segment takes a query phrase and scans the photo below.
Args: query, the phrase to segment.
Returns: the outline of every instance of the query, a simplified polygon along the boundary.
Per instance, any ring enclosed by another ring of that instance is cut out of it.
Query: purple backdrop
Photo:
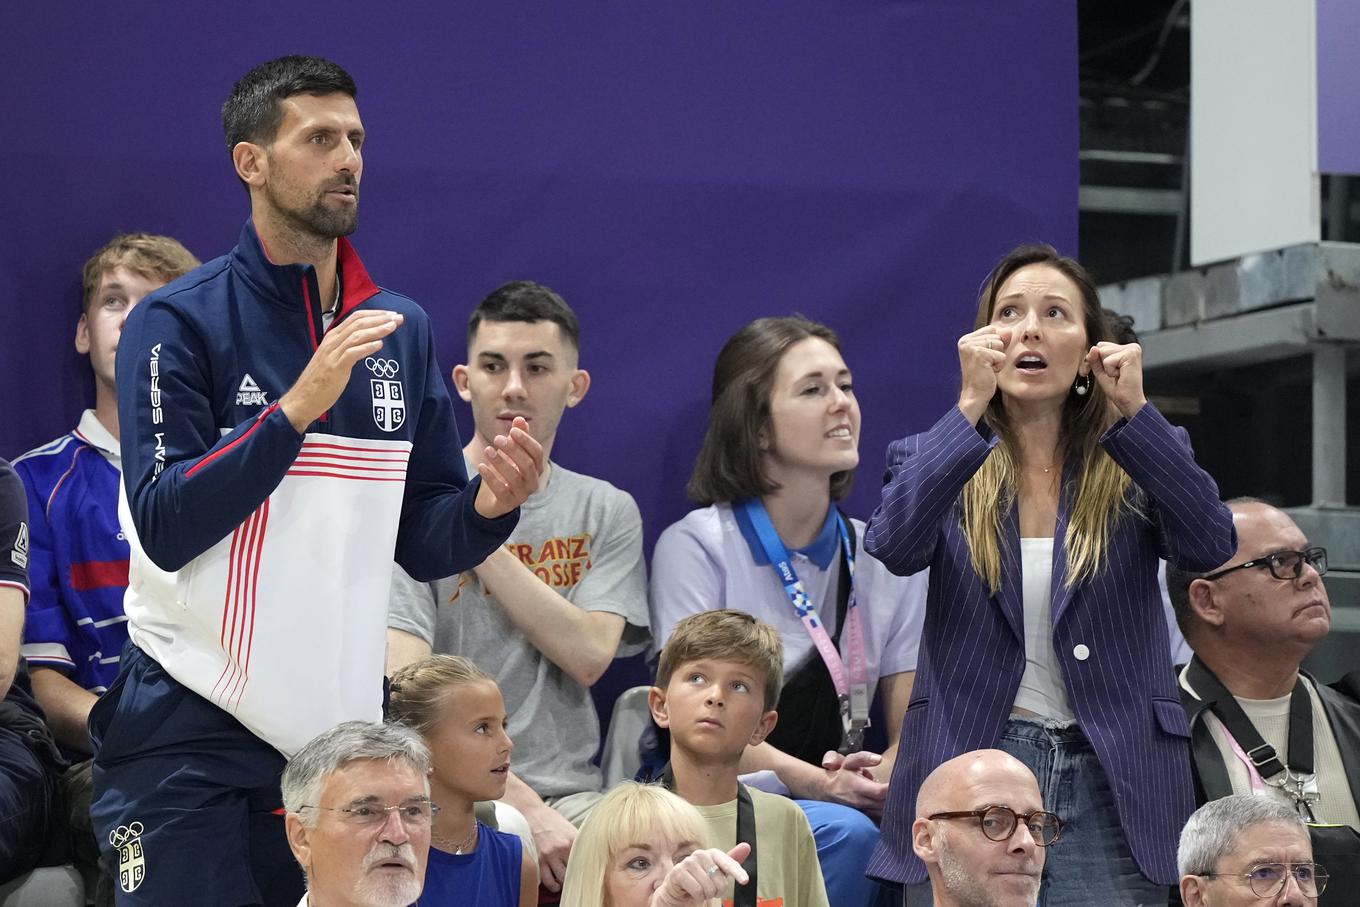
[[[1355,51],[1355,39],[1360,33],[1360,5],[1351,0],[1317,0],[1317,96],[1318,164],[1320,172],[1360,174],[1360,70]]]
[[[92,396],[84,363],[71,349],[81,261],[115,230],[143,229],[176,235],[204,260],[228,249],[247,213],[247,199],[231,174],[217,112],[233,81],[256,62],[291,51],[330,55],[355,74],[368,136],[362,224],[354,239],[376,280],[422,301],[437,323],[445,369],[461,359],[466,313],[488,290],[510,278],[533,278],[559,289],[583,316],[583,363],[595,376],[591,395],[565,419],[556,459],[632,491],[647,519],[648,541],[688,508],[682,490],[702,433],[712,361],[723,339],[751,317],[799,311],[839,329],[864,410],[863,469],[849,510],[866,516],[874,501],[886,442],[932,422],[956,391],[955,339],[970,323],[977,285],[991,262],[1014,243],[1043,238],[1070,252],[1075,248],[1078,174],[1075,3],[1071,0],[802,1],[777,3],[403,4],[390,11],[341,2],[214,7],[158,1],[130,5],[18,4],[5,14],[3,111],[12,135],[0,173],[0,291],[8,316],[0,352],[9,384],[0,397],[0,453],[10,457],[68,430]]]

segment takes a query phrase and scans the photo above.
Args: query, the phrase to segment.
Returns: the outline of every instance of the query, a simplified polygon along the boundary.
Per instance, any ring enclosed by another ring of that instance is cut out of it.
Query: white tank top
[[[1026,665],[1013,705],[1047,718],[1070,720],[1075,718],[1071,710],[1052,639],[1052,604],[1051,587],[1054,540],[1050,538],[1021,538],[1023,621]]]

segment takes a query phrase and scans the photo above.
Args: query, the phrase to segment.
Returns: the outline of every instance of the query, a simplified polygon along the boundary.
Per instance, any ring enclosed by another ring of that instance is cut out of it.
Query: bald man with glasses
[[[1044,810],[1038,783],[1027,765],[1003,751],[989,749],[965,753],[941,764],[924,781],[917,796],[917,817],[912,826],[912,847],[927,867],[934,907],[1033,907],[1039,896],[1046,848],[1059,840],[1063,823],[1057,815]]]
[[[1170,569],[1167,583],[1179,624],[1195,655],[1180,673],[1181,698],[1189,718],[1197,794],[1201,803],[1234,794],[1263,794],[1286,804],[1313,827],[1314,851],[1319,861],[1340,872],[1360,864],[1360,670],[1331,686],[1321,684],[1300,669],[1302,661],[1330,630],[1332,610],[1323,578],[1327,570],[1327,550],[1312,543],[1287,513],[1255,499],[1229,501],[1240,544],[1232,559],[1205,575]],[[1356,888],[1343,882],[1333,888],[1353,896]]]

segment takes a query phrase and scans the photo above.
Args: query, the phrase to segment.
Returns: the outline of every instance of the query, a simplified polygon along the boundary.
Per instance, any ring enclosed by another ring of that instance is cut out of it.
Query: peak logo
[[[236,406],[264,406],[268,405],[266,393],[261,390],[256,382],[250,374],[246,373],[241,380],[236,397]]]

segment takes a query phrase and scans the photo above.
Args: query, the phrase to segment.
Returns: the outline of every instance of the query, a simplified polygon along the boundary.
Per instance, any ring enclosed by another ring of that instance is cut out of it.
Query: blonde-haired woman
[[[749,880],[739,864],[749,855],[749,843],[739,843],[729,852],[704,847],[705,828],[703,819],[692,805],[660,786],[626,782],[612,789],[591,812],[571,850],[560,907],[705,907],[733,883],[744,884]]]
[[[476,802],[498,799],[504,795],[513,743],[506,732],[507,718],[501,694],[494,680],[465,657],[437,654],[412,663],[396,671],[391,678],[389,712],[391,719],[420,732],[431,752],[430,796],[438,808],[431,831],[431,845],[423,894],[417,905],[474,903],[482,907],[530,907],[538,902],[537,862],[525,851],[519,837],[493,829],[477,820],[474,810]]]
[[[984,283],[974,329],[957,342],[963,384],[958,403],[932,429],[889,446],[889,479],[866,534],[866,549],[898,575],[929,568],[929,592],[916,678],[903,728],[878,850],[869,865],[869,875],[909,884],[924,881],[926,870],[911,848],[914,802],[923,779],[936,765],[969,750],[999,746],[1032,767],[1044,793],[1045,807],[1067,821],[1061,840],[1047,857],[1043,905],[1166,903],[1167,886],[1176,882],[1176,836],[1194,807],[1185,716],[1177,696],[1157,578],[1159,555],[1199,572],[1231,558],[1236,544],[1232,521],[1211,478],[1195,464],[1185,432],[1168,424],[1143,395],[1140,346],[1109,343],[1095,285],[1081,265],[1046,246],[1025,246],[1003,257]]]

